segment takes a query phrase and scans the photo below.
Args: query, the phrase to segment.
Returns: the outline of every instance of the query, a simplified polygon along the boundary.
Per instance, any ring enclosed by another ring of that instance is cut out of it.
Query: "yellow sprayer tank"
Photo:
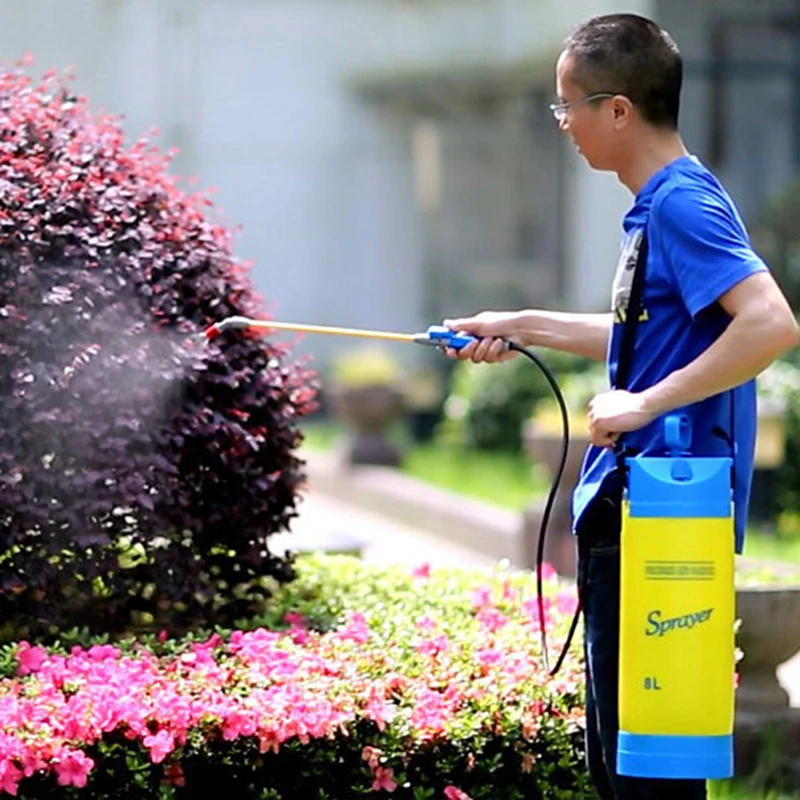
[[[725,778],[733,775],[734,657],[734,532],[730,457],[691,457],[686,451],[692,435],[687,416],[670,416],[664,421],[668,456],[627,458],[628,484],[622,512],[618,772],[623,775],[662,778]]]

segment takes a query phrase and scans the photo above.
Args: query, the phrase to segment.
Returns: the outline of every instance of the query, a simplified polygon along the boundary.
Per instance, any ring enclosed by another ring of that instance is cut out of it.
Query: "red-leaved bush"
[[[207,196],[183,192],[167,171],[169,159],[144,139],[129,147],[117,118],[91,114],[84,99],[71,95],[68,80],[51,72],[36,83],[19,67],[0,72],[0,552],[0,620],[16,620],[16,634],[41,635],[70,624],[113,631],[148,622],[177,630],[199,621],[226,622],[251,612],[260,595],[263,576],[289,577],[292,563],[269,553],[266,537],[287,527],[304,473],[293,449],[300,441],[297,419],[312,408],[315,392],[311,373],[289,359],[286,346],[232,333],[207,346],[200,335],[206,326],[231,314],[259,315],[259,301],[246,277],[247,266],[232,255],[231,233],[211,218]]]

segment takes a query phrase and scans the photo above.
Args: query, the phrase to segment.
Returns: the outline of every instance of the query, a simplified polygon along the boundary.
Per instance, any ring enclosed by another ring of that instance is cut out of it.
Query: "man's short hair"
[[[683,68],[681,56],[677,46],[669,34],[652,21],[634,14],[612,14],[593,18],[579,26],[565,41],[564,50],[573,57],[574,68],[572,79],[588,93],[610,92],[628,97],[645,120],[655,126],[677,129]]]

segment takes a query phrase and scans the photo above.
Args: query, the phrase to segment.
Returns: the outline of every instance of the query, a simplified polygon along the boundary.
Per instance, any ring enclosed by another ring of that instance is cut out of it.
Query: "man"
[[[503,350],[503,338],[525,345],[555,348],[607,361],[611,387],[615,386],[617,364],[633,269],[645,235],[648,246],[633,360],[626,386],[599,394],[588,404],[590,446],[573,500],[575,528],[583,547],[579,572],[584,587],[585,641],[587,681],[587,763],[600,798],[678,798],[689,800],[706,797],[705,781],[629,778],[616,774],[620,491],[616,481],[614,445],[623,433],[625,446],[644,454],[663,454],[662,417],[677,408],[692,417],[693,455],[729,455],[735,440],[736,549],[741,552],[755,438],[755,375],[798,342],[798,329],[792,311],[761,259],[753,252],[735,205],[713,175],[686,150],[677,128],[682,72],[681,56],[670,36],[651,21],[629,13],[589,19],[568,37],[557,63],[557,103],[551,106],[560,128],[594,169],[613,171],[635,197],[623,223],[622,253],[613,289],[613,311],[608,314],[557,313],[540,310],[482,313],[471,318],[444,320],[450,328],[475,334],[481,340],[450,356],[477,362],[507,360],[515,355]]]

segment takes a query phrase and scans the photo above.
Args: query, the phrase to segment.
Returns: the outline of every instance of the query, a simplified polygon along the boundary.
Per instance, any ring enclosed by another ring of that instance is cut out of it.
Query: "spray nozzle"
[[[247,328],[252,325],[253,320],[242,316],[232,316],[212,325],[205,330],[204,334],[207,340],[211,341],[216,338],[224,332],[230,330],[235,330]]]

